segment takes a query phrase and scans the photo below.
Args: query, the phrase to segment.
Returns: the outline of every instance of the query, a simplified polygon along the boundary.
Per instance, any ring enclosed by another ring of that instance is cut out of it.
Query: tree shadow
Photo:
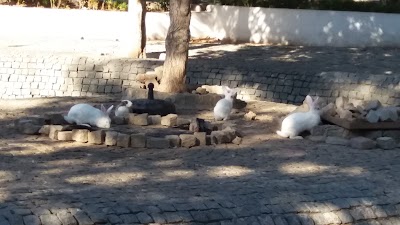
[[[157,150],[110,147],[75,143],[49,142],[47,138],[18,135],[11,137],[3,134],[14,132],[12,128],[5,127],[0,143],[0,177],[1,189],[0,220],[15,224],[33,215],[42,216],[49,213],[61,217],[62,213],[72,216],[81,224],[85,223],[83,218],[91,218],[89,224],[100,223],[117,224],[121,223],[136,224],[148,224],[154,222],[162,224],[176,223],[189,224],[222,224],[226,223],[245,224],[372,224],[388,222],[394,223],[399,221],[399,199],[398,174],[400,153],[396,150],[360,150],[344,147],[311,142],[307,140],[290,140],[273,137],[248,145],[225,145]],[[265,127],[273,125],[269,122],[254,121],[253,126]],[[51,103],[41,108],[51,107]]]

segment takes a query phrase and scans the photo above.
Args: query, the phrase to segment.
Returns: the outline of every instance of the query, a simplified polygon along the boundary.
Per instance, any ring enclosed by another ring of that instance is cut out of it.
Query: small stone
[[[380,101],[378,100],[374,100],[367,102],[365,108],[366,111],[372,110],[376,110],[377,109],[382,105]]]
[[[326,140],[326,136],[314,136],[312,135],[308,137],[308,139],[314,142],[321,143],[325,142]]]
[[[169,141],[170,147],[174,148],[176,147],[180,147],[180,139],[178,135],[166,135],[165,138]]]
[[[346,103],[347,104],[348,102],[348,98],[344,97],[337,97],[335,102],[336,108],[339,108],[343,109]]]
[[[177,114],[169,114],[167,115],[162,117],[161,120],[161,125],[171,127],[173,127],[177,125],[177,121],[178,117]]]
[[[207,94],[208,93],[206,89],[201,87],[198,87],[196,90],[196,92],[202,95]]]
[[[76,129],[72,130],[72,140],[76,141],[77,142],[84,143],[88,142],[88,135],[89,131],[85,129]]]
[[[232,141],[233,145],[234,144],[240,145],[242,142],[242,138],[237,136],[238,137],[235,137]]]
[[[148,137],[146,143],[147,148],[154,149],[166,149],[170,147],[170,141],[168,139],[164,138],[152,137]]]
[[[199,132],[200,129],[199,124],[197,118],[195,118],[191,120],[189,126],[189,131],[194,132]]]
[[[227,140],[228,138],[226,137],[224,132],[222,131],[212,131],[211,134],[211,144],[221,144],[229,142]]]
[[[118,132],[114,131],[106,131],[105,135],[105,139],[104,144],[108,146],[115,146],[117,143]]]
[[[119,147],[129,147],[130,145],[130,136],[129,134],[119,133],[118,132],[117,139],[117,144],[115,144]]]
[[[360,137],[355,137],[350,139],[350,143],[351,147],[358,149],[371,149],[376,147],[376,142],[368,138],[363,137],[359,136]]]
[[[39,134],[45,135],[49,135],[50,131],[50,129],[51,125],[43,125],[38,132],[39,132]]]
[[[376,110],[377,115],[379,116],[379,120],[382,121],[396,121],[398,120],[398,116],[396,107],[381,107]]]
[[[352,118],[352,112],[348,110],[340,108],[337,108],[336,111],[339,116],[339,118],[349,120],[353,119]]]
[[[250,121],[250,120],[254,120],[256,118],[256,114],[254,112],[250,111],[248,112],[244,115],[244,119]]]
[[[144,114],[138,114],[134,116],[132,121],[134,125],[145,126],[149,125],[148,124],[148,114],[146,113],[142,113]]]
[[[103,130],[98,130],[96,131],[92,131],[88,133],[88,143],[90,144],[94,144],[99,145],[104,143],[105,141],[105,131]]]
[[[195,94],[199,94],[195,91],[197,90],[192,90],[192,92],[190,93]]]
[[[56,140],[58,137],[58,132],[63,130],[63,126],[61,125],[50,125],[49,133],[49,137],[54,140]]]
[[[114,124],[118,125],[122,125],[127,124],[127,119],[123,117],[116,116],[112,119]]]
[[[72,141],[73,139],[72,131],[59,131],[58,133],[58,137],[57,139],[61,141]]]
[[[146,147],[146,135],[143,133],[140,133],[136,134],[131,134],[131,147],[138,148],[142,148]]]
[[[134,124],[134,119],[137,114],[135,113],[129,113],[127,117],[128,119],[128,124]]]
[[[366,116],[366,120],[371,123],[377,123],[379,120],[379,116],[376,112],[375,110],[370,110]]]
[[[344,138],[332,136],[327,136],[329,137],[326,137],[325,143],[335,145],[339,145],[348,146],[349,144],[349,140]]]
[[[183,118],[178,117],[177,120],[177,125],[178,127],[187,126],[191,123],[191,120]]]
[[[335,105],[334,103],[329,103],[329,104],[323,107],[320,111],[321,111],[321,115],[335,116],[334,115],[336,114]]]
[[[196,137],[196,145],[201,146],[205,146],[206,144],[206,132],[194,132],[194,136]]]
[[[233,139],[237,136],[239,135],[236,135],[236,130],[234,128],[230,127],[227,127],[223,129],[222,132],[223,132],[226,139],[226,143],[228,143],[232,142]]]
[[[196,137],[194,135],[188,134],[183,134],[179,135],[181,141],[181,145],[182,147],[186,147],[188,148],[192,147],[196,145]]]
[[[159,115],[149,115],[148,118],[149,123],[152,125],[160,125],[161,123],[161,116]]]
[[[376,139],[377,146],[382,149],[389,150],[389,149],[393,149],[397,147],[396,141],[392,138],[390,137],[380,137]]]

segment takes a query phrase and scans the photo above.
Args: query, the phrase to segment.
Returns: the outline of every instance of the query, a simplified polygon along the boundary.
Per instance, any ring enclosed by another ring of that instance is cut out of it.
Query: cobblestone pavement
[[[151,150],[139,150],[72,144],[62,147],[59,142],[49,142],[45,139],[17,135],[8,140],[2,139],[0,147],[0,225],[35,224],[159,224],[273,224],[277,225],[340,224],[400,224],[400,189],[399,185],[400,161],[400,149],[387,151],[377,150],[359,150],[313,143],[306,141],[287,141],[271,140],[257,145],[241,147],[228,146],[185,149]]]
[[[314,143],[307,140],[282,140],[271,134],[277,123],[269,120],[286,110],[285,105],[276,103],[254,104],[262,121],[244,122],[238,125],[248,141],[241,145],[220,145],[216,147],[204,147],[169,149],[164,150],[120,148],[50,141],[46,137],[18,135],[13,128],[11,120],[25,113],[30,114],[63,110],[77,98],[61,102],[51,99],[20,101],[2,101],[4,109],[0,110],[0,199],[0,225],[107,224],[218,224],[305,225],[320,224],[395,225],[400,224],[400,150],[358,150],[345,147]],[[97,102],[102,99],[91,99]]]

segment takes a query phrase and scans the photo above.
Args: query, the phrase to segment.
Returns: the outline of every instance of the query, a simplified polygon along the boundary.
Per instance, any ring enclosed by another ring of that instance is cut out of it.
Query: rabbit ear
[[[113,109],[114,105],[111,105],[106,111],[107,114],[110,114],[112,109]]]
[[[313,101],[311,97],[312,96],[307,95],[305,99],[306,104],[310,107],[313,105]]]
[[[105,108],[103,104],[101,104],[101,111],[105,113],[106,113],[107,110]]]

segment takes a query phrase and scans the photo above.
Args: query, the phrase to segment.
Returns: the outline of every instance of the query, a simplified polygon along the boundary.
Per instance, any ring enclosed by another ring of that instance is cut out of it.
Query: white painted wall
[[[248,7],[220,6],[211,6],[209,12],[192,12],[191,27],[191,35],[195,38],[209,38],[229,39],[233,41],[261,43],[272,43],[319,46],[361,47],[366,46],[395,46],[400,47],[400,14],[349,12],[305,10],[280,9]],[[128,12],[113,12],[105,11],[49,9],[39,8],[28,8],[0,6],[0,39],[27,39],[44,38],[67,39],[84,37],[90,39],[113,40],[117,39],[129,41],[128,32],[130,24]],[[170,23],[168,13],[155,13],[149,12],[146,18],[147,34],[148,40],[164,40]]]

